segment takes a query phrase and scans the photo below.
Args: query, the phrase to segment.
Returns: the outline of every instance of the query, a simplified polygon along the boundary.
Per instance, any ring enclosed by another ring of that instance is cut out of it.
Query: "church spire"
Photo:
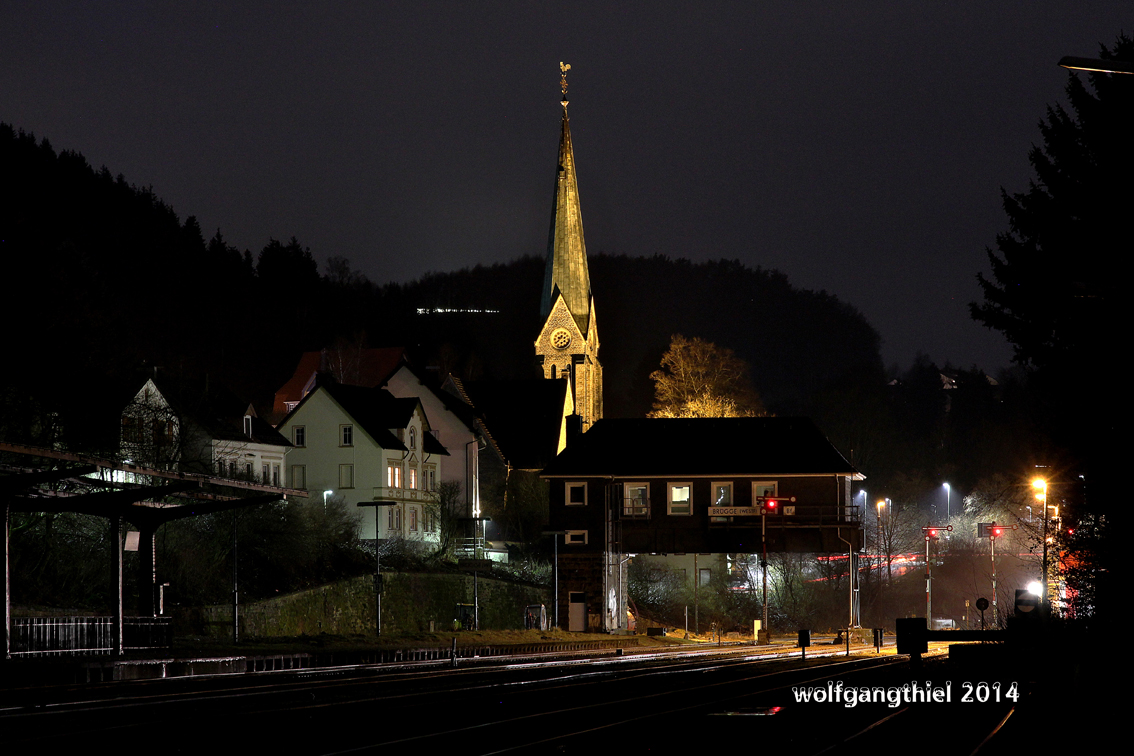
[[[568,103],[566,73],[571,67],[560,62],[563,113],[554,204],[549,236],[543,296],[541,306],[541,317],[547,318],[558,293],[562,293],[566,304],[583,334],[588,332],[590,325],[591,293],[581,214],[581,210],[567,107]]]

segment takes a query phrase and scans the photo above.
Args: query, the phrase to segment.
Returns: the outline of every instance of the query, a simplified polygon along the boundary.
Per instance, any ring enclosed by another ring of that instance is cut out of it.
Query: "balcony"
[[[412,489],[384,486],[373,488],[373,501],[379,501],[416,503],[433,502],[436,497],[436,493],[418,489]]]

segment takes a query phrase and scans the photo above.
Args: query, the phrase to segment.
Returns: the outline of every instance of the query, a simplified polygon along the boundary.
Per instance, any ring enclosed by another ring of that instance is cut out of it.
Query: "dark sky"
[[[861,310],[882,335],[884,360],[907,366],[920,349],[938,361],[995,370],[1011,358],[1006,342],[970,321],[966,304],[979,296],[974,274],[986,268],[984,250],[1006,226],[999,190],[1022,191],[1031,175],[1027,155],[1046,105],[1061,101],[1067,73],[1054,64],[1064,54],[1092,56],[1134,25],[1130,0],[998,2],[703,2],[699,3],[279,2],[203,3],[57,2],[6,3],[0,13],[0,118],[153,189],[183,217],[195,214],[209,237],[219,226],[230,243],[257,252],[270,237],[297,237],[320,260],[342,254],[374,281],[411,280],[430,270],[447,270],[545,252],[559,128],[558,61],[570,62],[570,105],[588,251],[708,259],[724,257],[783,271],[798,287],[827,290]]]

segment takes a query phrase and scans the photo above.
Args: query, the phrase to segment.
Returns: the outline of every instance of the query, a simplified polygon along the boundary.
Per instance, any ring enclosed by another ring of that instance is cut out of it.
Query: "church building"
[[[602,417],[602,368],[598,358],[599,342],[585,246],[578,186],[568,113],[566,72],[571,66],[561,64],[562,120],[554,203],[548,245],[541,313],[544,323],[534,347],[546,379],[566,379],[571,389],[574,412],[584,432]]]

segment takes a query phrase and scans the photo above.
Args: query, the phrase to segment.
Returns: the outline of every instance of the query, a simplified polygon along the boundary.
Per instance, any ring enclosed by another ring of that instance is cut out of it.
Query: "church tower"
[[[584,431],[602,416],[602,369],[598,357],[599,343],[585,247],[580,204],[568,113],[566,73],[570,66],[561,63],[562,121],[554,202],[549,237],[541,311],[544,324],[534,347],[546,379],[567,379],[572,390],[575,412]]]

